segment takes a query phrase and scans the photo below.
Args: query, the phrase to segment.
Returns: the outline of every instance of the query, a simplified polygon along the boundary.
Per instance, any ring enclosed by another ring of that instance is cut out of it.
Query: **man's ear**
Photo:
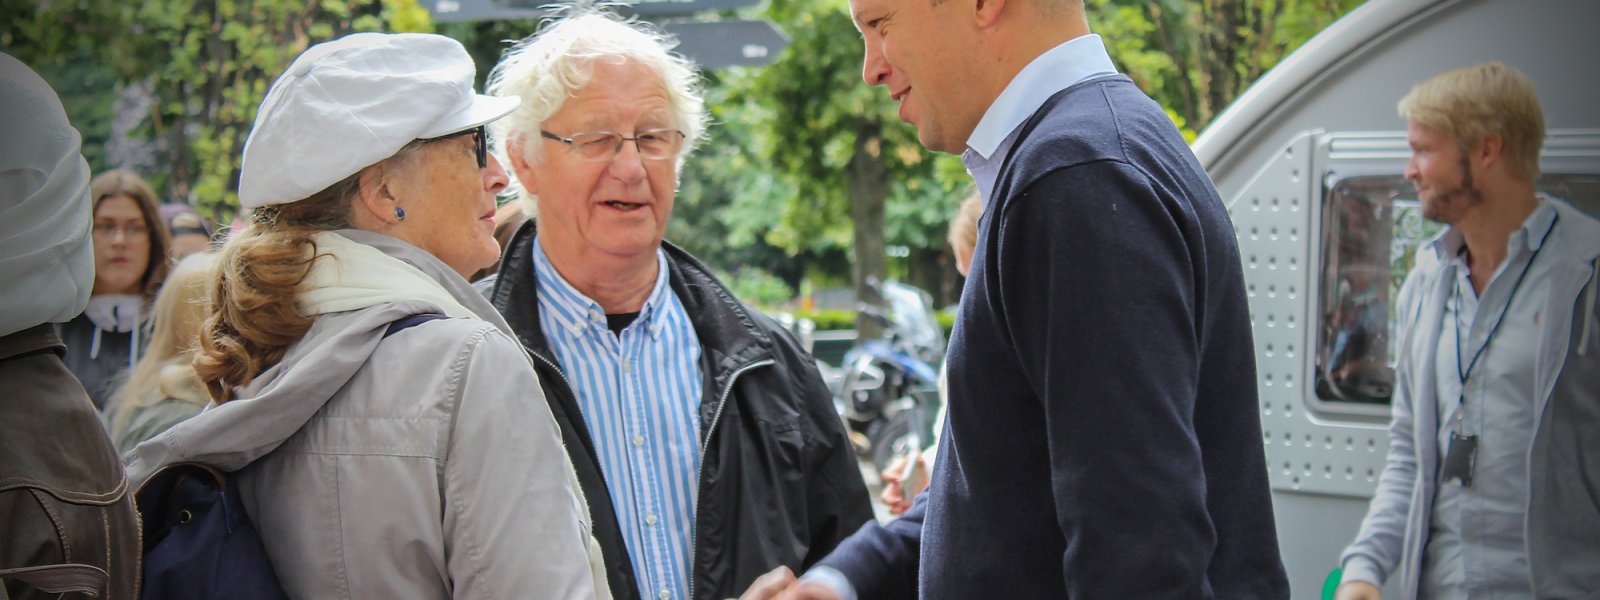
[[[364,221],[377,223],[387,226],[397,225],[400,221],[395,211],[399,204],[399,199],[395,197],[389,184],[389,178],[385,176],[384,168],[381,163],[361,171],[359,189],[351,210],[358,214],[352,216],[352,222],[357,223]]]
[[[506,148],[509,161],[518,182],[528,194],[538,195],[538,183],[537,178],[527,158],[524,135],[512,134],[506,141]]]
[[[1007,0],[965,0],[973,3],[972,12],[976,26],[980,28],[988,28],[996,23],[1006,8]]]
[[[1479,164],[1480,168],[1485,171],[1504,164],[1504,141],[1503,136],[1496,134],[1483,136],[1474,146],[1472,159]]]

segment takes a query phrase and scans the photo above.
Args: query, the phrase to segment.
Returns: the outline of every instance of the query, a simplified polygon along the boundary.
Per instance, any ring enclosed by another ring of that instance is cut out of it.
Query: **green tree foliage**
[[[711,171],[704,179],[737,191],[728,195],[731,236],[760,240],[794,255],[844,248],[852,252],[852,277],[858,297],[873,298],[864,281],[888,275],[885,248],[889,239],[904,244],[916,240],[918,249],[940,246],[942,224],[970,183],[937,166],[943,159],[921,147],[912,128],[899,124],[894,105],[882,90],[869,87],[860,78],[861,40],[850,20],[845,0],[771,0],[764,14],[788,32],[792,42],[776,62],[762,68],[729,72],[713,95],[712,110],[715,121],[724,131],[744,126],[749,135],[714,139],[696,166]],[[869,330],[876,324],[858,323]]]
[[[257,108],[268,87],[294,57],[312,44],[356,31],[426,31],[432,28],[430,16],[413,0],[142,0],[131,2],[109,0],[5,2],[0,18],[12,26],[0,34],[0,47],[42,70],[72,71],[91,64],[119,84],[147,82],[156,99],[141,133],[160,142],[164,150],[157,173],[145,173],[164,185],[166,198],[192,201],[220,219],[230,218],[237,205],[237,180],[242,148]],[[96,125],[73,116],[81,129]],[[103,133],[91,130],[86,139],[103,139]],[[85,154],[101,157],[94,148]]]
[[[952,260],[944,241],[948,220],[961,197],[971,192],[970,181],[956,157],[923,150],[910,126],[899,122],[887,93],[860,80],[862,41],[849,19],[846,0],[770,0],[762,16],[774,21],[793,38],[790,45],[774,64],[756,69],[736,69],[712,80],[709,103],[716,124],[705,150],[686,168],[684,189],[691,197],[714,200],[720,206],[713,239],[727,239],[734,248],[764,244],[801,259],[836,249],[850,250],[858,292],[863,277],[893,274],[935,292],[941,303],[953,300]],[[1118,67],[1166,108],[1170,117],[1191,140],[1217,113],[1294,48],[1360,3],[1356,0],[1086,0],[1091,27],[1103,37]],[[909,247],[909,256],[891,269],[882,258],[886,244]]]
[[[707,140],[683,168],[677,211],[667,236],[736,277],[746,265],[772,273],[794,288],[854,281],[859,291],[865,278],[893,275],[933,291],[943,304],[957,289],[944,239],[948,218],[972,185],[956,157],[923,150],[912,127],[899,122],[886,92],[860,81],[862,43],[848,16],[847,0],[770,0],[760,9],[740,12],[773,20],[791,36],[791,44],[771,66],[705,73],[712,124]],[[432,31],[431,18],[414,0],[21,0],[0,3],[0,47],[38,69],[59,88],[86,142],[85,153],[96,170],[113,167],[105,152],[117,89],[136,82],[148,86],[156,101],[134,135],[162,142],[157,172],[146,172],[174,199],[195,202],[225,220],[234,210],[241,147],[264,91],[294,56],[313,43],[354,31]],[[1167,108],[1175,123],[1191,136],[1291,50],[1358,4],[1360,0],[1085,0],[1091,25],[1105,40],[1120,69]],[[538,29],[537,21],[442,24],[440,32],[462,40],[479,64],[479,85],[507,46]],[[904,258],[886,259],[890,245],[910,249]]]
[[[1202,130],[1214,117],[1287,54],[1363,1],[1351,0],[1087,0],[1091,24],[1106,38],[1120,67],[1192,131]]]

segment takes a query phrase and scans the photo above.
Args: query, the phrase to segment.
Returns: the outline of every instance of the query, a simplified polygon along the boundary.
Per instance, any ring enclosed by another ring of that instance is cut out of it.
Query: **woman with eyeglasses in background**
[[[153,189],[137,174],[124,170],[112,170],[95,177],[90,184],[93,221],[91,230],[95,262],[94,282],[88,306],[83,313],[57,328],[66,345],[65,364],[84,386],[97,409],[103,409],[145,347],[142,329],[149,304],[162,286],[168,270],[169,239]]]

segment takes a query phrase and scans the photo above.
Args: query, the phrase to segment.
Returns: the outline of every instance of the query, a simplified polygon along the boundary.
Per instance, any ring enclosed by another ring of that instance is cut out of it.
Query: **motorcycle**
[[[835,403],[858,455],[868,459],[881,472],[899,455],[919,452],[932,437],[932,429],[939,404],[937,365],[942,361],[945,345],[943,333],[934,315],[931,296],[925,291],[894,281],[868,281],[886,302],[888,311],[868,304],[858,305],[858,312],[884,325],[885,338],[862,340],[845,355],[835,394]]]

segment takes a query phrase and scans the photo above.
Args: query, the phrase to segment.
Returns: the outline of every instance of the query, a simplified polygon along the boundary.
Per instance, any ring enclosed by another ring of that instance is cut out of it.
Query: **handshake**
[[[737,600],[841,600],[839,595],[830,587],[814,581],[800,581],[788,567],[781,566],[756,579],[748,589]]]

